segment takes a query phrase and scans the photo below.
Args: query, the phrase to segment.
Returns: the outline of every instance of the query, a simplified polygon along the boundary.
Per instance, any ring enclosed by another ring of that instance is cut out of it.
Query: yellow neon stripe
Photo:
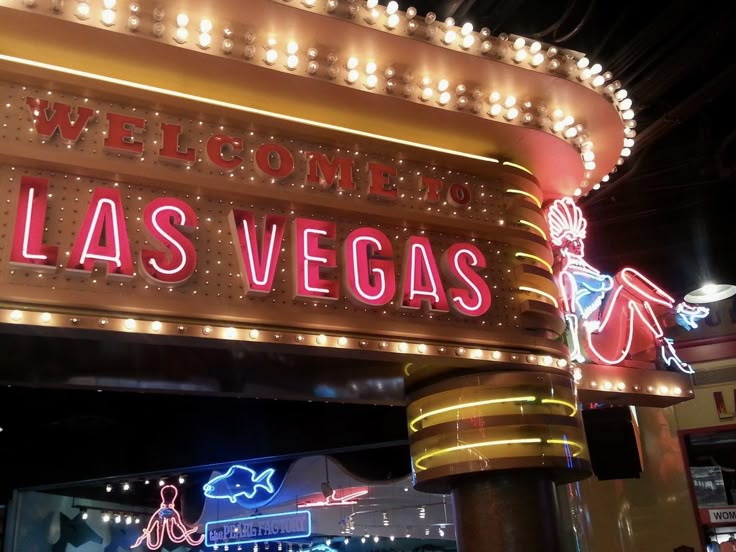
[[[568,416],[572,417],[576,415],[577,411],[577,405],[569,402],[558,399],[542,399],[541,402],[543,404],[556,404],[560,405],[565,406],[571,409],[571,414]]]
[[[521,396],[519,397],[514,397],[477,401],[444,407],[424,413],[411,420],[409,424],[411,430],[415,432],[419,430],[415,426],[419,421],[435,415],[452,411],[493,404],[499,404],[513,402],[536,402],[536,396]]]
[[[521,170],[533,176],[533,175],[532,171],[523,166],[519,164],[507,161],[503,161],[503,165],[508,166],[510,166]]]
[[[546,240],[548,239],[546,234],[542,228],[535,224],[528,221],[521,219],[523,220],[519,220],[519,223],[530,227],[539,232],[542,237]]]
[[[582,445],[576,442],[563,439],[548,439],[545,441],[549,444],[563,445],[567,445],[572,447],[576,447],[578,450],[572,454],[574,458],[583,452],[584,448]]]
[[[27,66],[39,68],[110,83],[197,102],[247,113],[265,116],[285,121],[337,131],[358,136],[445,154],[491,163],[501,163],[498,159],[411,141],[348,128],[298,117],[268,111],[205,97],[190,94],[159,87],[92,73],[3,54],[0,54],[0,60]]]
[[[552,267],[548,262],[541,258],[535,255],[523,252],[516,252],[515,255],[516,258],[529,258],[543,265],[547,269],[550,274],[554,273]]]
[[[536,288],[525,286],[520,286],[518,289],[521,291],[526,291],[536,293],[545,297],[551,300],[556,308],[559,308],[559,304],[556,298],[550,294]]]
[[[429,469],[420,465],[421,461],[422,462],[429,458],[450,452],[475,448],[480,448],[492,446],[510,445],[517,444],[538,444],[542,443],[542,439],[538,438],[525,438],[523,439],[511,439],[465,444],[432,451],[418,457],[414,462],[416,468],[422,470]]]
[[[542,207],[542,203],[540,199],[535,195],[525,191],[517,189],[507,189],[506,192],[509,193],[513,193],[523,195],[529,198],[540,208]]]

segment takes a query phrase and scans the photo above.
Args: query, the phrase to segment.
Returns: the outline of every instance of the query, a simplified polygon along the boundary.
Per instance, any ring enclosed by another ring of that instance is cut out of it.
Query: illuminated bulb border
[[[337,335],[318,332],[282,330],[251,325],[235,326],[229,323],[219,323],[215,321],[184,321],[161,318],[157,319],[133,318],[128,315],[117,316],[96,314],[78,314],[67,311],[57,312],[38,309],[20,309],[5,307],[0,309],[0,323],[15,325],[37,326],[134,333],[145,335],[175,335],[207,339],[232,340],[255,343],[280,343],[312,347],[379,351],[396,354],[462,358],[468,361],[487,362],[533,366],[552,367],[568,372],[569,364],[566,359],[542,354],[534,354],[527,351],[499,350],[455,343],[418,342],[352,335],[353,334]]]
[[[590,65],[588,58],[577,53],[505,33],[493,38],[486,28],[476,33],[468,24],[456,28],[454,20],[439,22],[407,15],[379,6],[372,8],[368,18],[356,18],[353,10],[326,9],[322,11],[311,9],[317,5],[317,0],[311,0],[302,4],[289,4],[293,7],[329,17],[336,17],[351,23],[371,27],[390,34],[402,33],[405,38],[416,40],[425,40],[470,55],[489,57],[498,62],[516,66],[524,66],[527,70],[552,72],[556,77],[577,82],[595,91],[608,99],[619,114],[625,126],[625,142],[622,146],[621,155],[611,172],[615,172],[630,154],[635,132],[634,111],[626,91],[615,85],[613,76],[598,64]],[[581,131],[570,125],[549,125],[541,115],[535,125],[541,129],[555,134],[578,149],[586,140]],[[600,189],[601,183],[609,181],[609,175],[605,175],[599,182],[590,183],[590,173],[595,167],[594,161],[590,160],[584,163],[586,170],[583,180],[574,192],[574,196],[587,195],[591,191]],[[517,125],[531,124],[535,119],[528,120],[529,116],[519,117],[509,111],[518,109],[507,101],[503,105],[509,110],[497,113],[493,118]],[[402,31],[402,25],[387,25],[381,20],[398,15],[415,25]],[[104,28],[112,28],[112,23],[99,21],[95,18],[79,19],[75,17],[70,20],[89,25],[100,25]],[[248,60],[276,69],[293,73],[295,66],[279,68],[276,64],[269,64],[255,56],[248,56]],[[467,105],[467,101],[449,102],[437,102],[442,109],[462,109]],[[375,78],[370,80],[362,89],[383,93]],[[470,47],[458,40],[446,41],[447,35],[474,38]],[[175,36],[176,43],[187,48],[188,37]],[[482,117],[488,110],[473,108],[473,112]],[[128,32],[138,32],[139,26],[125,26]],[[422,101],[421,97],[415,98],[410,94],[402,94],[406,99]],[[539,54],[550,60],[547,65],[539,61]],[[200,49],[209,49],[210,39],[204,45],[199,41]],[[307,74],[320,78],[319,72],[306,70]],[[155,38],[165,40],[163,34],[154,33]],[[185,26],[177,26],[173,31],[186,30]],[[329,80],[339,84],[339,79],[330,76]],[[233,49],[228,48],[222,53],[226,55]],[[281,4],[288,0],[272,0]],[[63,15],[63,11],[57,10],[55,15]],[[459,95],[459,99],[466,100],[467,96]],[[219,54],[217,47],[211,52]],[[228,42],[232,43],[232,37],[227,37]],[[26,9],[32,7],[24,3]]]

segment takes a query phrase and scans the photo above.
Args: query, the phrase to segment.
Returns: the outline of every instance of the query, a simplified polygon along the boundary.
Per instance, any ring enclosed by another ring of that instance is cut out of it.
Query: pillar
[[[590,475],[590,466],[574,383],[568,370],[550,366],[547,371],[532,362],[534,355],[530,354],[529,370],[494,365],[493,370],[480,368],[446,371],[434,369],[407,371],[408,417],[414,486],[418,491],[452,494],[458,552],[474,552],[493,543],[494,549],[505,552],[527,552],[531,550],[558,551],[559,546],[555,484],[578,480]]]

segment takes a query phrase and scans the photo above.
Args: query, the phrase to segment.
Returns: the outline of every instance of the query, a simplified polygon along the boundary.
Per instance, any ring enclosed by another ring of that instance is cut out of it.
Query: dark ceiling
[[[731,239],[736,237],[730,218],[733,214],[729,200],[736,200],[733,187],[736,167],[736,117],[733,106],[736,76],[732,47],[736,18],[728,3],[680,1],[588,0],[456,0],[440,2],[417,2],[419,14],[434,10],[441,19],[452,15],[458,24],[471,21],[476,29],[487,25],[494,34],[502,32],[517,34],[584,53],[613,73],[632,98],[637,122],[636,144],[631,157],[599,191],[593,191],[579,202],[589,219],[587,254],[592,263],[609,273],[627,265],[635,266],[668,291],[681,297],[707,280],[736,284],[736,264],[731,257]]]

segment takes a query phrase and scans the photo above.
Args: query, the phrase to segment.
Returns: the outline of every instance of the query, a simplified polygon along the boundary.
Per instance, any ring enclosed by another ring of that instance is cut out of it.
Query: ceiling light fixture
[[[727,299],[736,295],[736,285],[728,284],[705,283],[701,287],[686,294],[684,300],[689,303],[700,304],[712,303]]]

